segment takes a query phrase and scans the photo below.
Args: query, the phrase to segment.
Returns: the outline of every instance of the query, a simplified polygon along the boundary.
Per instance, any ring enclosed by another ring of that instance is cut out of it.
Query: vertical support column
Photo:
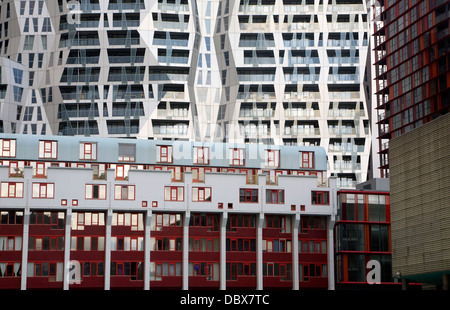
[[[334,263],[334,225],[335,221],[334,220],[334,215],[327,217],[327,245],[328,243],[327,251],[328,263],[327,261],[328,289],[331,290],[335,290]]]
[[[299,259],[298,238],[298,234],[300,222],[300,215],[301,214],[297,213],[291,217],[293,222],[292,225],[292,272],[293,290],[299,290]]]
[[[27,276],[28,266],[28,249],[29,231],[30,215],[30,211],[28,207],[24,208],[23,225],[22,247],[21,280],[21,290],[26,290],[27,286],[27,280],[28,274]]]
[[[189,233],[190,211],[186,211],[185,214],[183,221],[183,238],[182,271],[183,271],[182,288],[184,290],[188,290],[189,286]]]
[[[219,275],[220,281],[220,290],[226,290],[226,229],[228,218],[228,214],[227,212],[223,212],[221,217],[220,232],[220,277]]]
[[[256,261],[257,279],[256,290],[263,290],[263,261],[262,240],[262,233],[264,222],[264,214],[265,213],[261,212],[258,219],[257,224],[257,237],[256,244],[257,242],[256,251],[257,249],[256,256]]]
[[[112,214],[112,210],[108,208],[106,219],[106,223],[105,244],[105,260],[104,273],[105,277],[104,280],[105,280],[104,287],[105,290],[110,290],[110,286],[111,266],[111,236]]]
[[[64,250],[64,264],[63,289],[65,290],[69,290],[69,263],[70,259],[71,239],[71,228],[72,210],[71,208],[67,208],[65,224],[65,229]]]
[[[150,247],[151,229],[152,212],[153,211],[149,210],[146,212],[145,227],[144,248],[144,290],[149,290],[150,288],[150,251],[151,251]]]

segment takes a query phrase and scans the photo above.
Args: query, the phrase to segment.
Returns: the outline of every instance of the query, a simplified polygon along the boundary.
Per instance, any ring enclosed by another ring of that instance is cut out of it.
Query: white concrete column
[[[328,215],[327,220],[327,245],[328,243],[327,251],[328,263],[327,261],[328,288],[330,290],[335,290],[334,263],[334,226],[335,220],[334,222],[334,217]]]
[[[226,290],[226,229],[228,218],[228,212],[224,211],[221,216],[220,231],[220,284],[220,290]]]
[[[105,281],[104,285],[104,289],[106,290],[110,290],[110,286],[111,266],[111,236],[112,214],[112,210],[108,209],[106,216],[106,222],[105,243],[105,255],[104,276],[104,281]]]
[[[24,209],[23,220],[23,228],[22,243],[22,247],[21,280],[21,290],[26,290],[27,286],[27,282],[28,262],[28,249],[29,231],[30,215],[30,211],[28,207]]]
[[[299,290],[299,259],[298,236],[300,221],[300,215],[301,214],[297,213],[296,214],[292,216],[292,272],[293,290]]]
[[[63,285],[63,289],[65,290],[69,290],[69,263],[70,259],[71,241],[71,229],[72,209],[68,208],[66,212],[65,224],[64,255],[64,262]]]
[[[189,286],[189,233],[190,211],[186,211],[185,214],[183,221],[183,238],[182,271],[183,271],[182,288],[184,290],[188,290]]]
[[[150,288],[150,251],[151,251],[150,247],[151,229],[152,212],[153,211],[149,210],[146,212],[145,227],[144,248],[144,290],[149,290]]]
[[[256,252],[256,261],[257,279],[256,290],[263,290],[263,262],[262,241],[262,233],[264,222],[264,214],[265,213],[261,212],[257,221]]]

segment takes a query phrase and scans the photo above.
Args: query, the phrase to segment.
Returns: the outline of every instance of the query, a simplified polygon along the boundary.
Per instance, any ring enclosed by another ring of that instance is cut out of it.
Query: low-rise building
[[[321,147],[271,146],[260,144],[238,144],[124,139],[0,134],[0,288],[111,289],[189,289],[194,288],[239,289],[334,289],[333,230],[337,205],[336,178],[326,179],[326,153]]]

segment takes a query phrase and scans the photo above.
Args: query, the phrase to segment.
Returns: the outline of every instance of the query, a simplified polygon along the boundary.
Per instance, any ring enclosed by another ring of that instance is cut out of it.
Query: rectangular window
[[[97,144],[95,143],[86,143],[82,142],[81,144],[80,142],[80,155],[79,159],[86,160],[96,160],[97,158]]]
[[[166,186],[165,189],[165,201],[184,201],[184,187],[172,186]]]
[[[265,163],[266,167],[279,167],[279,150],[266,150],[265,155]]]
[[[160,163],[171,163],[173,162],[172,151],[172,146],[164,146],[160,145],[162,146],[157,146],[157,162]]]
[[[54,159],[58,158],[57,157],[57,141],[39,141],[39,158]]]
[[[209,187],[193,187],[192,192],[192,201],[195,202],[210,202],[211,200],[211,188]]]
[[[121,161],[134,162],[136,159],[136,145],[134,144],[129,144],[119,143],[119,145],[118,160]]]
[[[300,152],[301,157],[300,164],[300,168],[314,168],[314,152]]]
[[[207,147],[194,147],[194,164],[205,164],[205,165],[209,164],[209,148]]]
[[[329,192],[325,191],[312,191],[311,202],[314,205],[329,205]]]
[[[257,203],[258,201],[258,189],[240,189],[240,202],[245,203]]]
[[[134,200],[135,198],[135,186],[133,185],[115,185],[115,200]]]
[[[16,140],[8,139],[0,139],[0,156],[3,157],[15,157],[16,155]]]
[[[274,189],[267,189],[266,192],[266,203],[281,204],[285,203],[284,202],[284,190]]]
[[[51,183],[33,183],[32,186],[32,198],[45,198],[52,199],[54,198],[55,184]]]
[[[5,198],[23,198],[23,191],[24,183],[14,182],[1,182],[0,189],[0,197]]]
[[[245,164],[245,149],[241,149],[235,148],[233,149],[231,149],[230,164],[230,165],[237,166],[244,166]]]
[[[103,200],[106,199],[106,185],[104,184],[86,184],[86,191],[85,198],[88,199],[99,199]]]

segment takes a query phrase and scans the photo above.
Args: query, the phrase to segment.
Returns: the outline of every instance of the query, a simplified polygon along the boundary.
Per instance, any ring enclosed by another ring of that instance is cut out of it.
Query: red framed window
[[[219,263],[201,262],[190,262],[189,265],[190,265],[189,270],[189,276],[200,277],[204,277],[209,281],[218,281],[219,279]]]
[[[195,167],[189,168],[188,166],[187,171],[192,171],[192,181],[198,183],[203,183],[205,180],[205,169],[203,168]]]
[[[166,186],[165,189],[164,195],[165,201],[184,201],[184,187],[180,186]]]
[[[0,157],[15,157],[16,155],[16,140],[12,139],[0,139]]]
[[[24,163],[23,161],[17,162],[19,161],[10,161],[9,164],[9,176],[12,177],[23,177],[24,169]]]
[[[192,201],[195,202],[209,202],[211,201],[211,197],[212,191],[210,187],[193,187],[192,190]]]
[[[115,185],[115,192],[114,194],[115,200],[134,200],[135,198],[135,186],[133,185]]]
[[[29,236],[28,250],[35,251],[63,251],[64,249],[64,236]]]
[[[274,253],[291,253],[292,251],[292,241],[288,239],[263,239],[262,242],[263,242],[262,247],[263,252]]]
[[[96,199],[105,200],[106,198],[107,187],[106,184],[86,184],[85,189],[85,198],[88,199]]]
[[[179,278],[182,274],[182,264],[177,262],[177,263],[173,262],[167,263],[169,262],[150,262],[150,280],[153,281],[162,281],[166,276],[173,277],[178,276]]]
[[[0,236],[0,254],[2,250],[3,251],[21,251],[22,249],[22,237],[20,236]]]
[[[209,231],[219,231],[220,221],[220,217],[216,214],[212,214],[198,213],[196,214],[191,214],[189,226],[192,227],[204,227]]]
[[[3,198],[23,198],[24,183],[22,182],[1,182],[0,187],[0,197]]]
[[[277,230],[281,233],[290,233],[292,228],[292,221],[290,217],[289,216],[279,215],[273,215],[267,214],[265,217],[264,228],[267,229],[273,229]]]
[[[291,276],[292,274],[292,265],[293,264],[289,263],[264,262],[266,263],[263,263],[263,276],[273,277],[277,277],[281,280],[288,281],[292,280]]]
[[[194,147],[194,164],[199,164],[208,165],[209,163],[209,147]]]
[[[126,226],[131,228],[131,231],[143,231],[144,229],[144,218],[143,213],[118,212],[114,212],[112,218],[112,226]]]
[[[71,229],[74,230],[83,230],[87,226],[105,226],[105,214],[102,212],[72,212],[72,216]]]
[[[300,162],[300,168],[314,168],[314,152],[309,152],[304,151],[300,152],[301,159]]]
[[[65,228],[65,213],[63,212],[49,211],[31,211],[30,214],[30,224],[33,225],[49,225],[51,229],[60,230]]]
[[[84,277],[103,277],[104,275],[104,263],[99,261],[100,262],[91,261],[89,262],[79,262],[80,266],[78,267],[80,268],[79,273],[80,274]]]
[[[21,263],[15,262],[8,262],[2,261],[0,264],[1,268],[0,269],[0,278],[5,278],[5,277],[9,278],[16,277],[18,278],[21,277]]]
[[[242,189],[241,187],[240,192],[240,202],[245,203],[257,203],[258,201],[258,189]]]
[[[226,280],[232,281],[236,281],[237,279],[241,277],[245,277],[256,276],[256,263],[252,263],[245,262],[241,263],[227,263],[226,274]]]
[[[299,265],[299,280],[300,282],[309,281],[311,277],[312,278],[326,278],[327,276],[327,264],[313,263],[303,263]]]
[[[43,140],[39,141],[39,158],[52,159],[56,159],[57,157],[57,141],[54,141]]]
[[[111,251],[143,251],[144,249],[144,237],[140,236],[112,236],[111,239]]]
[[[32,186],[32,198],[42,198],[53,199],[55,194],[55,184],[53,183],[33,183]]]
[[[53,281],[62,282],[64,273],[64,262],[29,262],[27,266],[28,270],[28,277],[48,277],[49,279],[53,279]]]
[[[182,238],[180,237],[151,237],[150,240],[150,247],[151,251],[182,251]]]
[[[231,252],[255,252],[256,250],[256,239],[254,238],[227,238],[226,241],[226,251]]]
[[[168,146],[160,145],[158,146],[157,147],[157,162],[160,163],[171,163],[173,162],[173,158],[172,151],[173,150],[172,146]]]
[[[49,163],[47,164],[43,162],[36,162],[34,172],[34,177],[39,178],[45,178],[46,176],[46,166],[50,165]]]
[[[118,180],[124,180],[126,179],[128,175],[129,165],[113,165],[111,166],[115,167],[115,179]]]
[[[118,276],[129,277],[131,281],[132,280],[143,280],[144,270],[144,263],[142,262],[111,262],[111,269],[110,267],[111,276]]]
[[[279,161],[279,150],[265,150],[265,166],[268,167],[279,167],[280,162]]]
[[[3,157],[16,157],[16,140],[10,139],[0,139],[0,156]]]
[[[95,143],[82,142],[81,144],[80,142],[80,154],[79,159],[84,160],[97,160],[97,144]]]
[[[181,227],[182,225],[182,219],[181,214],[177,213],[155,213],[151,220],[151,231],[162,231],[164,227]]]
[[[184,168],[180,166],[177,166],[173,167],[166,168],[172,172],[172,182],[183,182],[184,178],[183,179],[184,174],[183,169],[184,171]]]
[[[230,164],[234,166],[244,166],[245,164],[245,149],[237,148],[233,148],[235,149],[231,149],[231,159]]]
[[[311,196],[311,203],[314,205],[329,205],[329,192],[327,191],[312,191]]]
[[[283,204],[285,200],[284,201],[284,197],[285,191],[281,189],[267,189],[266,192],[266,203],[279,204]]]

